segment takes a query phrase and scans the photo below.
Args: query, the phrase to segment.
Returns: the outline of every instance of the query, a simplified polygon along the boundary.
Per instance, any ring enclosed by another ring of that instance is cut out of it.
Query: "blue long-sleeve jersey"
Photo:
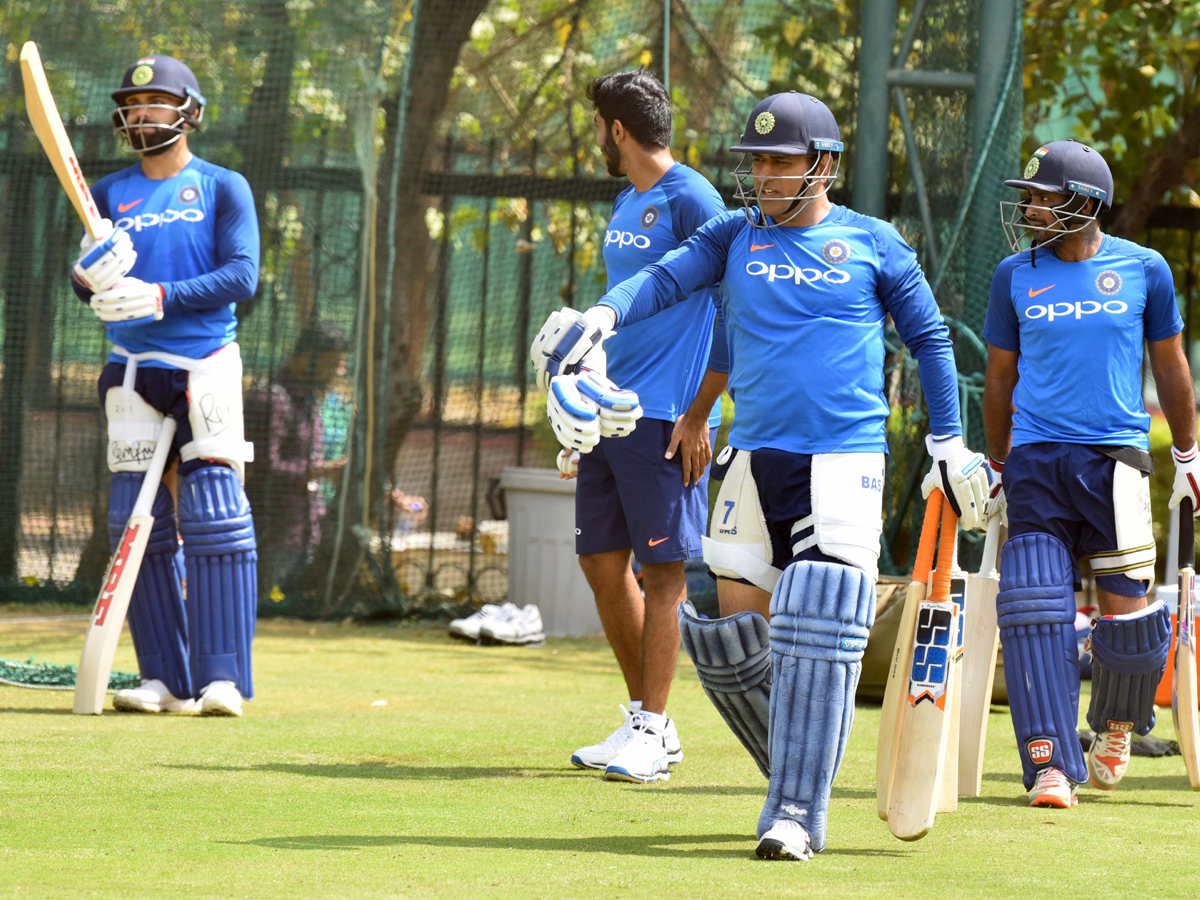
[[[156,351],[197,359],[208,356],[236,339],[235,304],[253,297],[259,274],[259,231],[253,198],[248,183],[242,175],[194,157],[177,176],[159,181],[145,177],[139,163],[101,179],[91,188],[100,213],[128,232],[139,256],[129,276],[162,285],[164,293],[164,319],[137,324],[109,324],[105,334],[111,342],[134,353]],[[72,285],[82,300],[89,300],[92,293],[73,278]],[[142,366],[171,367],[159,361],[146,360]],[[122,362],[124,358],[113,353],[111,361]]]
[[[637,392],[646,417],[673,422],[687,411],[697,392],[707,367],[724,373],[728,369],[723,322],[716,315],[716,291],[703,287],[664,314],[632,324],[605,342],[608,377],[621,387]],[[719,193],[699,172],[677,162],[647,191],[638,193],[632,185],[616,197],[603,248],[609,290],[677,247],[707,221],[727,211]],[[721,415],[719,400],[709,413],[710,426],[719,426]]]
[[[798,453],[885,452],[888,409],[883,389],[885,315],[890,314],[902,339],[917,360],[934,434],[961,434],[956,372],[948,331],[913,251],[889,224],[835,205],[824,221],[806,228],[778,227],[763,231],[752,227],[740,210],[710,220],[680,247],[611,290],[598,302],[613,309],[619,327],[677,304],[702,287],[719,285],[730,353],[729,391],[737,406],[729,442],[738,449],[773,448]]]

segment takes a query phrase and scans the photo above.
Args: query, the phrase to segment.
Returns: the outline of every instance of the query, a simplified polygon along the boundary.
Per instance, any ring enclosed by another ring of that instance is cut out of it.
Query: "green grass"
[[[705,699],[684,656],[671,702],[687,755],[668,784],[643,787],[610,783],[566,765],[570,752],[615,728],[622,686],[607,645],[598,639],[553,641],[543,649],[478,648],[452,643],[435,630],[408,626],[366,627],[263,621],[256,644],[257,698],[237,720],[119,715],[72,717],[69,694],[0,687],[0,897],[504,897],[1022,897],[1090,896],[1113,889],[1123,896],[1182,897],[1197,895],[1200,796],[1190,793],[1180,758],[1134,759],[1130,774],[1114,795],[1083,788],[1080,807],[1071,811],[1032,810],[1025,805],[1013,735],[1005,712],[992,714],[983,798],[963,801],[957,814],[940,816],[930,837],[911,845],[895,841],[876,816],[873,783],[878,708],[861,707],[832,802],[828,850],[808,864],[764,863],[753,857],[753,833],[766,784]],[[75,661],[85,622],[6,624],[0,617],[0,657]],[[127,638],[118,653],[117,668],[134,669]],[[1156,732],[1169,736],[1168,710]]]

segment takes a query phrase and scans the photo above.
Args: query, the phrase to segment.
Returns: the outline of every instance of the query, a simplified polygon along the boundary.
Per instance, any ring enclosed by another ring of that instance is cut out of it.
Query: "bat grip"
[[[943,496],[942,501],[941,531],[938,547],[936,573],[931,600],[935,602],[946,602],[951,598],[950,589],[952,578],[955,547],[957,540],[957,520],[950,501]]]
[[[151,511],[172,445],[177,426],[175,418],[168,415],[163,421],[157,443],[130,516],[149,516]]]
[[[1001,518],[998,514],[988,523],[979,571],[982,576],[987,577],[995,573],[999,547],[999,535],[1002,524]]]
[[[1193,503],[1191,497],[1184,497],[1179,506],[1179,538],[1177,558],[1178,568],[1194,568],[1195,557],[1194,534]]]
[[[927,500],[913,573],[913,581],[923,584],[927,583],[933,563],[938,530],[939,516],[943,500],[943,493],[935,487]]]

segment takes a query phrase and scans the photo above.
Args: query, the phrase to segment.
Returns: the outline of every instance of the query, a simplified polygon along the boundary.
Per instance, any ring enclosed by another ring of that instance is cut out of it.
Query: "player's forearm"
[[[253,296],[258,280],[258,266],[247,256],[233,258],[213,272],[187,280],[163,283],[164,306],[176,305],[195,310],[213,309],[246,300]]]
[[[688,418],[700,418],[707,419],[716,403],[727,386],[728,380],[728,373],[707,369],[699,387],[696,395],[686,412]]]
[[[962,433],[957,376],[951,345],[947,336],[944,341],[933,340],[922,343],[916,348],[909,344],[910,351],[919,364],[918,372],[929,410],[931,433],[938,435],[958,435]]]
[[[1180,450],[1188,450],[1195,443],[1196,421],[1194,390],[1187,361],[1180,354],[1178,360],[1172,359],[1152,366],[1161,408],[1170,428],[1174,446]]]
[[[1012,413],[1012,396],[1016,381],[1009,382],[989,376],[985,384],[983,399],[983,414],[988,456],[1002,463],[1007,457],[1011,447]]]
[[[640,271],[615,287],[600,299],[599,304],[613,310],[617,327],[625,326],[649,317],[673,305],[686,297],[672,278],[656,263]]]

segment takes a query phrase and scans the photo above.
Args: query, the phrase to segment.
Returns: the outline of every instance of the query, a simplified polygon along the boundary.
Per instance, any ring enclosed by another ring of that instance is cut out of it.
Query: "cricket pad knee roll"
[[[753,758],[765,777],[769,777],[768,736],[772,674],[768,622],[762,615],[749,611],[712,620],[700,617],[691,603],[685,600],[679,607],[678,616],[682,643],[696,670],[703,689],[721,716]]]
[[[1095,624],[1090,637],[1092,657],[1092,696],[1087,718],[1090,726],[1097,732],[1109,731],[1108,722],[1133,723],[1133,730],[1142,735],[1148,734],[1155,724],[1154,695],[1165,668],[1172,635],[1170,614],[1161,600],[1142,610],[1126,615],[1101,617]]]
[[[217,680],[233,681],[244,698],[252,698],[251,648],[257,613],[257,551],[250,507],[236,472],[224,466],[209,466],[193,472],[184,481],[180,491],[180,531],[183,537],[187,577],[187,597],[192,676],[198,690]]]
[[[187,618],[182,592],[183,560],[179,545],[174,504],[169,491],[160,483],[152,508],[154,523],[128,609],[127,618],[138,662],[140,676],[145,680],[160,680],[176,698],[189,698],[194,694],[188,661]],[[113,474],[108,523],[111,550],[115,551],[123,533],[145,476],[139,472],[118,472]]]
[[[1087,780],[1086,765],[1076,731],[1080,677],[1075,627],[1075,604],[1072,561],[1066,546],[1051,534],[1029,533],[1009,538],[1003,552],[997,608],[1008,698],[1022,762],[1025,789],[1031,789],[1038,770],[1051,766],[1064,772],[1070,780],[1078,784]]]
[[[834,563],[802,561],[788,565],[771,598],[770,642],[773,667],[769,737],[770,776],[767,799],[757,827],[760,838],[778,818],[791,818],[804,826],[817,853],[825,848],[827,812],[832,784],[841,761],[853,721],[854,697],[861,670],[861,661],[875,613],[875,581],[859,568]]]

